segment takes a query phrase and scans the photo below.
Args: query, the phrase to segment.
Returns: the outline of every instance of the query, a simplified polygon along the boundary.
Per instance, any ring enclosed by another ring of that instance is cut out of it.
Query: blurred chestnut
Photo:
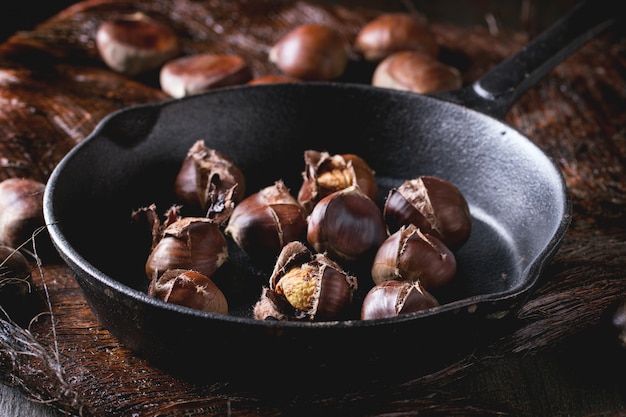
[[[370,289],[364,298],[361,310],[361,319],[365,320],[395,317],[403,314],[407,314],[432,308],[439,306],[439,302],[429,293],[423,288],[419,281],[400,281],[393,280],[381,282]]]
[[[174,98],[197,94],[216,88],[244,84],[252,79],[252,71],[243,58],[236,55],[229,55],[205,53],[181,57],[167,62],[162,67],[160,73],[160,84],[163,91]]]
[[[43,213],[43,196],[45,188],[45,184],[31,178],[9,178],[0,182],[0,243],[10,247],[22,250],[28,242],[34,242],[38,254],[48,255],[54,252],[53,247],[45,225]]]
[[[286,245],[281,251],[269,281],[269,288],[265,289],[259,302],[255,305],[254,314],[257,319],[265,319],[269,317],[286,320],[332,320],[340,318],[347,312],[353,301],[353,295],[358,286],[356,278],[347,274],[340,266],[322,254],[313,254],[301,242],[295,241]]]
[[[249,196],[236,205],[229,220],[225,233],[231,236],[237,245],[250,256],[256,260],[274,261],[283,247],[289,242],[303,238],[307,227],[306,216],[303,208],[291,194],[289,190],[282,181],[277,181],[273,184]]]
[[[152,280],[148,289],[148,295],[167,302],[203,311],[221,314],[228,314],[228,305],[226,297],[221,290],[211,279],[204,275],[195,271],[182,269],[172,269],[166,271],[156,278]]]
[[[409,91],[424,94],[449,91],[459,89],[462,85],[462,80],[460,72],[457,68],[444,64],[431,56],[420,52],[410,51],[401,51],[390,55],[376,66],[372,79],[372,86]]]
[[[308,219],[307,240],[318,253],[327,252],[328,256],[337,261],[353,261],[372,256],[387,237],[387,230],[382,213],[378,206],[356,186],[351,186],[326,196],[315,205]]]
[[[468,202],[458,188],[450,182],[434,176],[421,176],[415,179],[408,180],[398,187],[389,191],[383,210],[384,216],[391,233],[397,231],[400,226],[412,223],[426,233],[431,234],[453,250],[458,248],[467,241],[471,233],[472,223]]]
[[[198,140],[190,148],[183,162],[175,180],[174,188],[175,194],[179,202],[192,213],[204,214],[216,200],[227,194],[229,190],[236,186],[232,199],[235,204],[242,200],[245,194],[245,176],[236,164],[227,156],[214,149],[206,147],[204,141]]]
[[[210,219],[202,217],[183,217],[172,223],[164,230],[163,235],[151,252],[145,266],[147,278],[151,280],[160,275],[169,269],[187,269],[199,272],[211,278],[217,270],[229,258],[227,242],[217,223]]]
[[[96,45],[102,59],[110,68],[117,72],[132,76],[158,68],[167,61],[177,56],[180,51],[177,35],[168,27],[142,13],[133,13],[124,15],[105,21],[98,27],[96,35]]]
[[[331,80],[339,77],[345,70],[348,62],[347,45],[341,34],[337,30],[322,24],[309,23],[298,26],[280,39],[271,49],[269,53],[269,60],[277,66],[283,73],[296,78],[306,80]]]
[[[411,281],[419,281],[428,290],[441,287],[449,282],[455,277],[457,269],[456,258],[449,248],[432,235],[422,233],[419,229],[412,224],[404,226],[385,240],[379,248],[374,258],[371,271],[373,281],[377,284],[388,280]]]
[[[436,58],[439,52],[439,46],[433,33],[428,26],[428,22],[423,15],[416,13],[411,14],[403,13],[385,13],[375,18],[361,28],[356,37],[355,42],[356,49],[370,62],[378,62],[395,52],[406,50],[418,51]]]
[[[298,200],[309,214],[313,207],[319,200],[332,193],[351,186],[358,186],[362,192],[375,202],[378,197],[378,189],[374,172],[364,159],[354,154],[337,154],[331,155],[327,152],[321,152],[313,150],[306,150],[304,154],[305,169],[302,174],[303,181],[298,194]]]
[[[291,83],[300,82],[300,80],[294,77],[289,76],[285,75],[265,75],[263,76],[256,77],[247,82],[248,85],[275,84],[273,83]]]

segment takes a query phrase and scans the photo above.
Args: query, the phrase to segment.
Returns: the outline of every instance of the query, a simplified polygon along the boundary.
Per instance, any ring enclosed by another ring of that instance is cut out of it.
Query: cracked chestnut
[[[207,147],[203,140],[198,140],[190,148],[181,166],[174,183],[174,192],[179,202],[191,213],[204,215],[209,207],[228,194],[229,190],[236,186],[231,200],[235,204],[242,200],[245,194],[245,176],[232,159],[217,150]]]
[[[351,186],[358,186],[362,192],[375,202],[378,197],[378,189],[375,177],[375,173],[363,158],[354,154],[336,154],[332,155],[327,152],[321,152],[313,150],[306,150],[304,154],[305,169],[302,173],[303,181],[298,193],[298,202],[310,213],[313,207],[319,200],[332,193]]]
[[[408,180],[398,187],[391,190],[387,196],[383,211],[384,217],[391,233],[396,232],[402,225],[413,224],[423,231],[437,238],[452,250],[456,250],[467,241],[471,233],[472,223],[468,202],[458,188],[450,182],[434,176],[421,176],[415,179]]]
[[[277,181],[273,184],[247,197],[235,206],[224,233],[231,236],[237,245],[252,258],[257,261],[273,262],[287,243],[304,238],[307,225],[306,216],[303,208],[291,194],[289,190],[282,181]]]
[[[455,277],[457,270],[456,258],[449,248],[434,236],[422,232],[411,223],[407,226],[403,226],[382,243],[374,258],[371,271],[373,281],[377,284],[388,280],[411,281],[419,281],[428,290],[441,287],[449,282]]]
[[[228,314],[228,303],[226,297],[213,280],[198,272],[190,270],[180,269],[171,269],[152,280],[148,289],[148,295],[167,302],[203,311],[221,314]]]
[[[211,219],[202,217],[183,217],[166,226],[162,236],[152,250],[145,265],[146,275],[150,281],[170,269],[188,269],[201,273],[211,278],[220,266],[225,263],[229,256],[227,242],[225,237],[220,229],[219,224]]]
[[[370,289],[364,298],[361,310],[361,320],[367,320],[394,317],[401,315],[429,309],[439,306],[439,302],[429,293],[423,288],[419,281],[400,281],[393,280],[381,282]]]
[[[264,288],[261,298],[254,307],[254,317],[261,320],[271,318],[281,320],[306,320],[315,321],[334,320],[344,317],[352,304],[354,292],[358,289],[357,279],[344,271],[341,266],[322,254],[313,254],[302,242],[294,241],[285,246],[280,253],[269,280],[269,288]]]

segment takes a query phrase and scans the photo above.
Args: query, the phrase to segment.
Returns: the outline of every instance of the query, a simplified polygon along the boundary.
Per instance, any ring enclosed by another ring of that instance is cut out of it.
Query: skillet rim
[[[507,316],[514,307],[514,303],[503,310],[498,306],[509,299],[520,299],[532,292],[545,268],[560,247],[571,222],[572,202],[563,173],[554,160],[526,135],[495,117],[461,104],[433,95],[421,95],[410,92],[348,82],[303,82],[295,83],[296,88],[318,88],[335,88],[355,91],[366,90],[378,90],[386,94],[436,101],[440,105],[458,107],[460,111],[472,112],[472,117],[483,117],[509,130],[517,132],[520,138],[546,158],[553,168],[559,179],[560,187],[563,191],[563,214],[553,235],[543,248],[525,270],[521,270],[523,283],[518,287],[502,292],[475,295],[446,303],[430,309],[393,317],[368,320],[288,321],[259,320],[252,318],[206,312],[162,301],[149,296],[142,291],[133,288],[102,272],[81,255],[67,240],[57,225],[53,203],[53,197],[58,179],[66,165],[79,156],[82,149],[98,139],[100,134],[111,120],[120,114],[144,108],[161,108],[192,100],[200,100],[204,97],[227,93],[230,90],[259,89],[272,89],[287,85],[286,83],[276,83],[269,85],[244,85],[222,88],[190,96],[124,107],[110,113],[102,119],[85,139],[73,147],[59,162],[48,179],[44,193],[44,218],[53,243],[62,258],[79,278],[86,281],[93,280],[140,303],[168,310],[175,313],[203,318],[252,326],[278,328],[357,328],[381,325],[389,325],[467,309],[473,313],[486,305],[496,306],[495,311],[489,311],[487,315],[497,318]],[[288,83],[289,88],[294,88],[294,83]]]

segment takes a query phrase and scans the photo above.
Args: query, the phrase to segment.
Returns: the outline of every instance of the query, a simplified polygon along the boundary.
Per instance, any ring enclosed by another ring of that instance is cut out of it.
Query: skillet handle
[[[617,22],[621,16],[620,1],[610,0],[590,0],[580,4],[515,54],[502,62],[471,85],[456,91],[433,95],[439,98],[457,103],[499,119],[503,120],[506,114],[518,99],[550,71],[583,45]]]

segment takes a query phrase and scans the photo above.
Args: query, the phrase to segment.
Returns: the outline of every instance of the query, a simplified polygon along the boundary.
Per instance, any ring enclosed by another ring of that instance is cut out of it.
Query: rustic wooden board
[[[412,381],[401,381],[394,387],[373,384],[371,389],[320,395],[309,392],[284,397],[250,392],[226,383],[192,384],[157,369],[119,344],[94,318],[68,268],[58,260],[47,260],[34,272],[35,297],[49,297],[52,313],[37,316],[28,332],[8,326],[1,333],[26,337],[27,342],[18,354],[0,344],[2,382],[19,387],[30,398],[46,402],[70,415],[102,416],[328,415],[364,416],[426,412],[430,415],[538,415],[556,411],[548,402],[557,398],[562,414],[578,415],[597,413],[626,406],[626,391],[611,378],[624,368],[624,352],[616,352],[603,325],[602,313],[626,292],[626,242],[626,40],[622,32],[612,32],[590,43],[550,74],[515,105],[506,120],[536,142],[563,170],[573,202],[574,221],[563,245],[543,276],[543,283],[519,313],[516,327],[504,330],[502,338],[478,349],[474,355],[440,372]],[[256,75],[277,72],[266,60],[267,48],[288,29],[309,20],[334,24],[352,38],[361,25],[380,10],[331,6],[311,2],[241,1],[234,2],[89,0],[73,6],[29,32],[18,33],[0,46],[0,178],[26,176],[45,181],[58,161],[109,112],[128,105],[166,99],[155,85],[154,74],[132,80],[112,73],[99,60],[93,41],[98,22],[123,11],[141,10],[173,25],[184,41],[184,53],[207,51],[239,53],[248,58]],[[443,48],[442,59],[460,68],[467,84],[525,44],[528,36],[503,30],[493,34],[483,27],[460,27],[444,22],[431,23]],[[537,381],[543,370],[569,368],[573,362],[578,365],[573,379],[551,375]],[[344,78],[363,81],[369,69],[359,66]],[[570,348],[588,338],[599,342],[592,350]],[[592,389],[577,380],[590,379]],[[46,311],[45,305],[36,304],[37,311]],[[543,403],[535,399],[542,388]],[[584,397],[590,388],[594,398]]]

